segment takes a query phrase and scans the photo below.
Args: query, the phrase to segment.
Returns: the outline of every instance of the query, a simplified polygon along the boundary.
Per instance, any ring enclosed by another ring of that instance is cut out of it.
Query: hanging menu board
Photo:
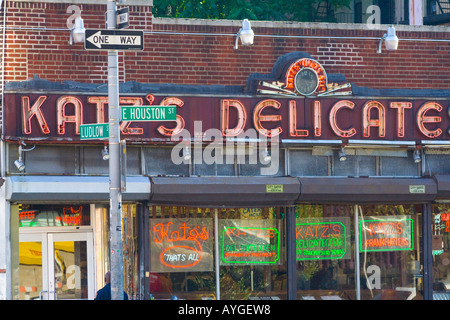
[[[202,271],[213,271],[213,232],[211,219],[150,219],[150,230],[151,272],[179,272]]]
[[[400,250],[411,250],[414,248],[413,227],[413,220],[404,216],[384,216],[376,217],[367,217],[359,222],[360,234],[360,250],[363,252],[399,251]]]
[[[314,218],[296,219],[296,260],[317,260],[340,259],[349,259],[351,255],[350,244],[350,219],[347,217],[335,217],[331,218]]]
[[[220,254],[220,265],[227,265],[236,264],[247,265],[276,264],[280,264],[280,230],[276,221],[268,219],[257,220],[231,219],[224,219],[219,221],[219,243],[221,251]]]

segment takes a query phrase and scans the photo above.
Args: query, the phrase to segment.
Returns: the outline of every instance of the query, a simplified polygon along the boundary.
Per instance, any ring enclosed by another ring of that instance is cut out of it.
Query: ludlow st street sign
[[[109,137],[109,124],[107,123],[101,123],[99,124],[84,124],[80,125],[80,140],[101,139],[108,139]]]

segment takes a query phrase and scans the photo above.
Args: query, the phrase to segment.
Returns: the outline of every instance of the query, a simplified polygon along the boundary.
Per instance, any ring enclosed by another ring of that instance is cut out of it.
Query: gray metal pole
[[[220,295],[220,279],[219,266],[220,268],[219,261],[220,263],[219,256],[219,238],[218,213],[218,209],[214,209],[214,218],[215,238],[215,253],[216,251],[215,258],[215,263],[216,283],[216,300],[221,300]]]
[[[360,238],[359,229],[359,220],[358,213],[359,215],[358,205],[354,205],[354,213],[355,235],[355,270],[356,292],[356,300],[360,300],[361,298],[360,276],[360,255],[359,236]]]
[[[423,256],[424,264],[423,268],[424,298],[426,300],[433,300],[433,272],[432,249],[432,207],[430,203],[427,203],[422,205],[423,237],[423,241],[424,245],[423,250]]]
[[[108,50],[108,94],[109,116],[109,151],[110,155],[109,162],[110,190],[110,242],[111,284],[111,300],[123,300],[123,263],[122,240],[122,200],[120,180],[120,128],[119,123],[120,119],[119,100],[118,61],[118,54],[117,50]],[[108,0],[107,7],[107,29],[116,29],[116,5],[115,0]]]
[[[285,216],[286,222],[287,255],[287,300],[297,300],[297,271],[296,248],[296,226],[295,207],[287,207]]]

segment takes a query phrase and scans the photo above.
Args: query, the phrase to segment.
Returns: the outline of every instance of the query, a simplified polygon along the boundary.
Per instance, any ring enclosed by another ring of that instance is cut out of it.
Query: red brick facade
[[[363,25],[304,24],[253,22],[252,26],[255,33],[255,42],[253,46],[233,49],[236,34],[240,27],[240,21],[177,21],[170,19],[152,19],[151,6],[130,6],[130,28],[145,31],[145,50],[141,52],[120,52],[120,81],[135,81],[147,83],[163,83],[244,85],[250,73],[270,73],[277,57],[293,51],[305,51],[319,61],[329,73],[343,73],[347,80],[359,86],[378,88],[423,88],[448,89],[450,76],[450,29],[446,27],[426,27],[396,26],[399,45],[398,51],[388,53],[384,48],[382,54],[376,54],[379,39],[386,31],[387,25],[372,31]],[[51,81],[63,81],[68,80],[91,83],[107,82],[107,51],[86,51],[82,44],[68,45],[69,33],[67,22],[72,13],[67,13],[68,3],[7,2],[5,76],[5,82],[28,80],[35,75]],[[106,5],[84,5],[79,5],[86,28],[95,29],[105,28]]]

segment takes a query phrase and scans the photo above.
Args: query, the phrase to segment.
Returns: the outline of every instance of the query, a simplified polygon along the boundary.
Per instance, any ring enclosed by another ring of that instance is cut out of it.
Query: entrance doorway
[[[93,299],[95,294],[94,282],[93,241],[93,232],[57,232],[53,230],[45,231],[40,230],[39,232],[20,232],[19,237],[19,299],[24,300],[32,299],[39,300],[50,300]]]

